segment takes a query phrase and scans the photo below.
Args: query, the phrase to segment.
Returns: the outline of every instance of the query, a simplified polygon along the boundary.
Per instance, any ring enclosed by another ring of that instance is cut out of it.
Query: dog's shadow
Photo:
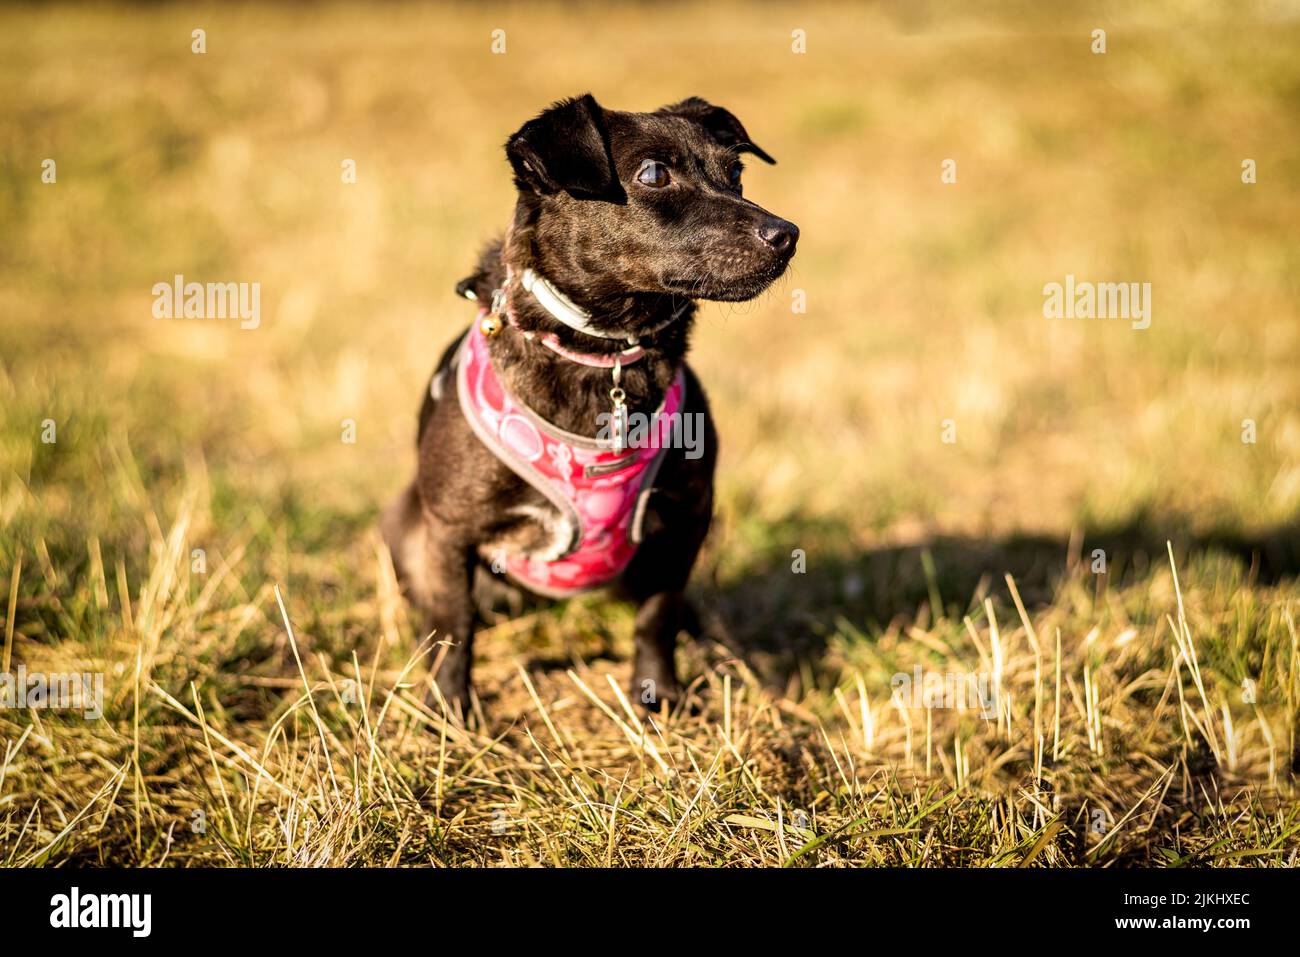
[[[1084,528],[1069,536],[1017,535],[995,538],[934,535],[913,544],[856,550],[833,544],[849,537],[830,523],[793,518],[767,539],[788,544],[769,546],[723,582],[715,569],[713,582],[702,582],[694,591],[710,636],[719,640],[767,684],[785,689],[794,678],[818,674],[831,635],[848,628],[871,634],[898,624],[931,623],[938,613],[958,622],[965,613],[978,613],[985,594],[1003,606],[1011,604],[1004,576],[1010,574],[1028,610],[1051,603],[1067,577],[1086,578],[1097,588],[1114,587],[1150,576],[1154,565],[1169,568],[1166,542],[1170,542],[1179,568],[1212,556],[1237,565],[1232,573],[1244,584],[1274,585],[1300,575],[1300,523],[1291,523],[1251,535],[1232,531],[1190,532],[1185,522],[1159,523],[1142,518],[1123,525]]]

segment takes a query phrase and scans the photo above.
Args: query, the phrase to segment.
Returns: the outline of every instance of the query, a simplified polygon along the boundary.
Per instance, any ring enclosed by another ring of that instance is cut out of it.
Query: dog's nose
[[[778,254],[787,256],[793,254],[799,235],[799,230],[796,225],[783,219],[773,218],[761,225],[758,230],[759,237]]]

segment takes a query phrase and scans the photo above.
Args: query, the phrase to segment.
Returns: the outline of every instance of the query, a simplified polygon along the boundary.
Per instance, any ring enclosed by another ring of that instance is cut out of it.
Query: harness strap
[[[495,372],[481,328],[472,325],[448,366],[439,370],[429,388],[436,398],[446,394],[445,375],[454,375],[460,408],[475,435],[497,458],[555,506],[568,528],[567,540],[543,555],[507,554],[504,569],[513,578],[538,594],[563,597],[606,585],[624,570],[639,547],[648,497],[668,446],[668,436],[684,403],[685,378],[681,369],[653,417],[648,441],[622,452],[611,449],[606,440],[568,433],[544,419],[508,391]]]

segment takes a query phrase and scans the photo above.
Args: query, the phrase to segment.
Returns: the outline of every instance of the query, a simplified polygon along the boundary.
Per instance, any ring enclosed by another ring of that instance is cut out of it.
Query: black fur
[[[646,357],[622,370],[629,411],[649,414],[657,408],[687,353],[696,299],[738,301],[755,297],[785,270],[797,244],[798,228],[743,198],[734,177],[738,154],[747,152],[774,163],[730,112],[693,97],[652,113],[609,112],[588,95],[557,103],[519,129],[505,144],[519,196],[507,238],[486,247],[475,272],[456,287],[485,306],[504,282],[507,260],[516,275],[531,266],[592,316],[592,324],[605,331],[641,335]],[[541,523],[511,512],[519,506],[546,506],[546,500],[497,459],[470,431],[450,383],[441,401],[426,393],[420,414],[417,476],[385,513],[382,527],[405,593],[423,615],[423,628],[446,643],[436,675],[439,691],[452,708],[468,715],[475,609],[472,597],[475,574],[490,574],[490,558],[502,545],[527,548],[545,539]],[[696,627],[683,591],[711,520],[717,437],[700,382],[687,367],[683,413],[704,415],[703,456],[690,460],[681,448],[668,451],[649,500],[642,544],[622,578],[621,591],[640,606],[636,617],[632,699],[641,701],[645,681],[653,682],[655,708],[680,698],[673,657],[678,632]],[[522,334],[525,329],[554,334],[569,349],[588,353],[617,351],[627,343],[584,335],[558,322],[516,284],[509,292],[515,322],[490,341],[493,362],[507,388],[540,415],[567,431],[595,436],[599,414],[609,410],[610,372],[564,360]],[[648,159],[667,167],[667,185],[648,185],[637,178]],[[680,319],[653,334],[644,334],[677,312]],[[443,355],[439,369],[451,363],[459,338]]]

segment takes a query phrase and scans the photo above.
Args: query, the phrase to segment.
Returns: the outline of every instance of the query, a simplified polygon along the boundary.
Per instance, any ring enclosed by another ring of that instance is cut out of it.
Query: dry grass
[[[934,5],[637,7],[577,18],[554,7],[273,10],[8,9],[0,17],[0,605],[6,616],[0,671],[103,671],[107,701],[100,722],[50,710],[0,711],[0,862],[30,864],[1056,865],[1294,865],[1300,842],[1296,781],[1300,480],[1296,219],[1300,214],[1300,27],[1274,4],[1220,19],[1173,2],[1138,14],[1011,5],[977,16]],[[446,723],[421,705],[431,647],[411,631],[372,524],[409,469],[416,399],[440,347],[470,316],[449,292],[510,206],[501,140],[545,101],[588,88],[610,105],[646,109],[696,92],[733,108],[781,165],[748,173],[747,192],[803,228],[794,274],[756,305],[705,308],[693,354],[723,431],[719,524],[692,586],[709,634],[680,652],[696,708],[651,723],[624,702],[630,610],[590,599],[491,623],[479,646],[480,721],[470,730]],[[1040,288],[1065,276],[1153,282],[1153,327],[1043,320]],[[263,326],[152,320],[150,286],[174,275],[263,284]],[[917,666],[930,673],[987,673],[998,687],[997,715],[895,704],[890,679]],[[1105,26],[1111,52],[1094,58],[1087,36]],[[958,158],[959,184],[940,185],[939,162]],[[508,55],[487,52],[492,28],[508,29]],[[788,53],[792,28],[808,30],[808,55]],[[193,27],[208,29],[208,54],[188,52]],[[58,184],[39,183],[42,158],[58,159]],[[1260,163],[1256,187],[1238,179],[1244,157]],[[358,183],[339,184],[342,158],[357,159]],[[358,444],[339,442],[341,419],[357,421]],[[809,313],[790,314],[792,290],[807,290]],[[1258,442],[1240,442],[1242,419],[1258,422]],[[58,442],[40,442],[42,420],[56,420]],[[945,418],[959,427],[955,446],[939,441]]]

